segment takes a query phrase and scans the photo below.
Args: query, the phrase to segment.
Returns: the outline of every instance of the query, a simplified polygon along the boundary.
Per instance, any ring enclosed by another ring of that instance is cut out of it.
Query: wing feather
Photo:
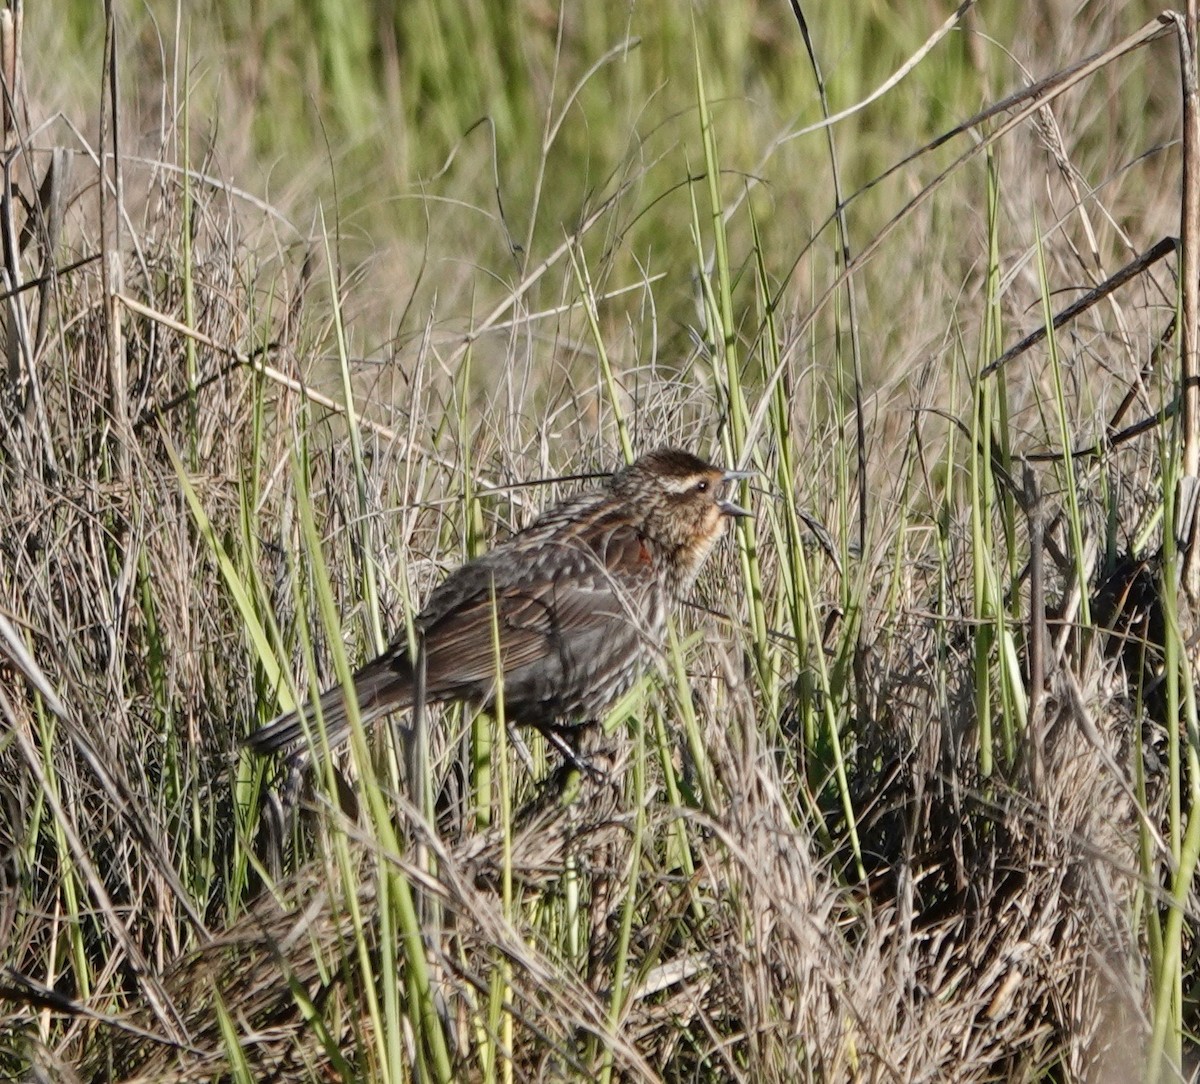
[[[542,665],[553,668],[563,657],[578,655],[579,651],[642,621],[640,593],[655,582],[647,548],[637,532],[626,525],[609,530],[599,547],[581,545],[577,539],[565,544],[571,551],[530,570],[509,564],[490,568],[468,597],[458,597],[453,607],[438,607],[435,596],[419,622],[425,637],[427,693],[431,698],[465,695],[484,695],[494,682],[496,653],[493,638],[493,582],[501,664],[507,683],[525,669]]]

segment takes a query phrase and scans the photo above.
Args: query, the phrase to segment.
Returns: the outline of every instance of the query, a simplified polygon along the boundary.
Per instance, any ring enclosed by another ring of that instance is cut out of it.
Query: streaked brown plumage
[[[744,472],[725,472],[680,449],[659,449],[617,472],[602,486],[557,505],[513,537],[453,572],[433,593],[415,623],[425,665],[425,702],[462,700],[490,706],[495,692],[494,597],[506,717],[549,733],[599,719],[630,688],[662,641],[669,605],[690,586],[728,518],[749,514],[721,494],[730,480],[746,476]],[[354,675],[354,686],[363,721],[414,705],[414,666],[404,637]],[[244,744],[264,755],[297,744],[305,732],[299,713],[291,711],[250,735]],[[349,728],[342,686],[324,692],[319,705],[331,747],[346,737]]]

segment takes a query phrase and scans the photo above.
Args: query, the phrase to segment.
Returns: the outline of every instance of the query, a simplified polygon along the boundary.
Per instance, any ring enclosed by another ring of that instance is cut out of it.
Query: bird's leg
[[[604,779],[604,773],[587,757],[559,731],[549,726],[541,730],[546,739],[563,757],[567,767],[588,775],[595,780],[600,780]],[[580,734],[588,727],[597,725],[594,720],[578,728]]]
[[[274,790],[267,790],[260,813],[259,825],[254,846],[254,850],[272,882],[276,883],[281,879],[283,872],[284,841],[288,834],[286,828],[284,807],[278,795]]]
[[[278,788],[270,787],[266,789],[260,815],[260,822],[254,845],[255,852],[272,880],[276,882],[282,877],[289,843],[294,839],[301,792],[304,784],[304,773],[310,759],[306,749],[300,747],[284,760],[282,786]]]

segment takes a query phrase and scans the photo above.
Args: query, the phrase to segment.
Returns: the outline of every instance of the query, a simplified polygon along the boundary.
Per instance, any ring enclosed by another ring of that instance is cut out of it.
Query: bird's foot
[[[577,771],[581,774],[585,774],[597,781],[605,779],[605,774],[593,759],[585,754],[559,731],[547,728],[543,733],[547,740],[560,754],[564,760],[564,767]]]

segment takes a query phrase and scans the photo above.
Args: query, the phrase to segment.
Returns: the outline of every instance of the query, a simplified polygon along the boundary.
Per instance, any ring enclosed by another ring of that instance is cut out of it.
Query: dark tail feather
[[[366,723],[388,712],[410,707],[412,702],[412,685],[407,675],[397,670],[397,659],[391,655],[385,655],[367,665],[353,677],[353,694],[357,699],[362,720]],[[242,744],[258,755],[269,755],[300,743],[304,738],[305,724],[301,717],[301,708],[280,715],[245,738]],[[329,747],[334,749],[347,738],[350,728],[345,697],[348,692],[340,684],[321,694],[318,703]],[[315,732],[318,726],[316,705],[308,704],[303,707],[308,729]]]

